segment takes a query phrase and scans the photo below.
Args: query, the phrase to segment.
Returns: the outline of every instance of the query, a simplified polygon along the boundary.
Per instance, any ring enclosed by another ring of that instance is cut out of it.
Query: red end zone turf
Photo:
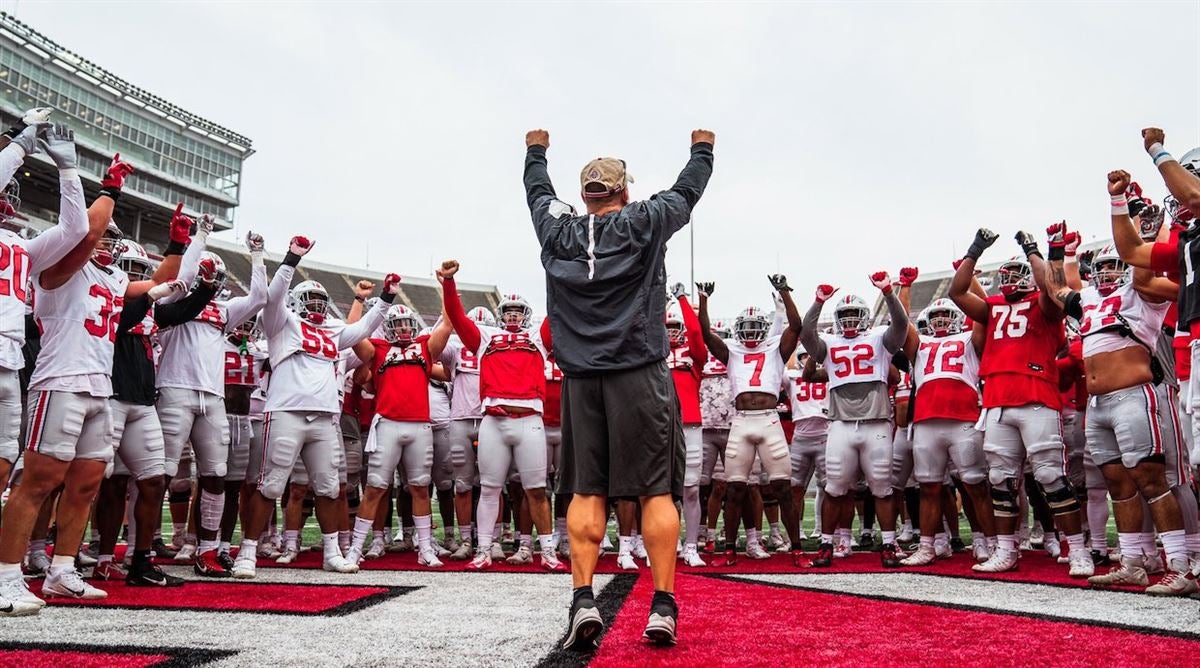
[[[931,655],[939,665],[1043,665],[1052,657],[1055,666],[1135,665],[1142,666],[1193,666],[1200,650],[1200,641],[1161,636],[1120,629],[1007,614],[964,610],[927,604],[880,601],[833,593],[815,592],[682,574],[677,575],[676,590],[680,606],[685,612],[679,623],[680,644],[672,650],[655,649],[640,640],[653,587],[650,577],[640,577],[592,660],[591,668],[641,666],[784,665],[849,665],[864,666],[929,665]],[[1064,638],[1070,638],[1075,652],[1061,652]],[[717,629],[724,642],[713,642],[713,631]]]
[[[0,650],[0,663],[9,666],[25,668],[135,668],[154,665],[171,659],[170,655],[160,654],[108,653],[100,652],[41,650]]]

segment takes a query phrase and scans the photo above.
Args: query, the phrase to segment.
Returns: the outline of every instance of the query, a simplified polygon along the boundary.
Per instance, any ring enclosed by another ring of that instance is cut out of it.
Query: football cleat
[[[144,566],[140,566],[136,563],[131,564],[125,579],[126,586],[133,587],[174,587],[183,586],[185,579],[166,574],[160,567],[148,562]]]
[[[41,593],[48,598],[55,597],[89,600],[97,600],[107,598],[107,592],[92,586],[84,581],[80,573],[72,568],[58,572],[51,571],[46,577]]]
[[[936,559],[950,559],[953,555],[953,550],[951,546],[948,542],[941,542],[935,541],[934,550]]]
[[[707,565],[700,556],[696,544],[687,544],[684,549],[683,553],[681,557],[686,565],[690,567],[704,567]]]
[[[901,561],[900,564],[904,566],[925,566],[933,563],[936,557],[936,552],[930,545],[920,545],[914,553]]]
[[[439,557],[448,557],[453,551],[448,549],[435,540],[431,541],[431,548],[435,554]]]
[[[248,558],[240,558],[236,559],[231,570],[232,577],[236,579],[254,579],[256,576],[256,560]]]
[[[1091,552],[1091,557],[1095,566],[1108,566],[1113,564],[1107,549],[1103,550],[1093,549]]]
[[[631,553],[620,553],[617,558],[617,565],[620,569],[627,570],[638,570],[639,566]]]
[[[174,557],[175,562],[187,563],[191,562],[195,559],[196,555],[197,546],[189,543],[183,545],[176,553]]]
[[[298,550],[293,547],[287,547],[280,556],[276,558],[276,563],[281,564],[291,564],[298,558],[299,554]]]
[[[197,555],[196,556],[193,563],[194,571],[199,575],[206,577],[223,578],[229,576],[229,572],[222,563],[218,559],[219,553],[215,550],[211,550]]]
[[[1148,586],[1148,580],[1147,573],[1143,567],[1129,561],[1122,560],[1121,564],[1113,567],[1105,574],[1088,577],[1089,584],[1096,586]]]
[[[490,558],[495,561],[504,560],[506,557],[502,544],[499,542],[493,542],[490,549]]]
[[[90,545],[87,549],[81,549],[76,556],[76,567],[89,567],[97,565],[98,561],[98,557],[93,553],[93,549]]]
[[[388,552],[403,552],[412,551],[415,549],[415,545],[409,535],[401,533],[397,535],[390,546],[387,549]]]
[[[611,552],[615,549],[608,534],[606,529],[600,545],[600,549],[601,553],[607,552]]]
[[[633,556],[639,559],[648,559],[648,553],[646,552],[642,536],[638,535],[633,537],[631,549]]]
[[[791,557],[792,565],[797,568],[806,568],[811,566],[811,562],[805,558],[803,550],[799,549],[795,549],[791,551]]]
[[[984,573],[996,573],[1000,572],[1013,571],[1017,569],[1019,556],[1017,552],[1004,549],[997,548],[987,561],[973,565],[971,570]]]
[[[775,550],[776,553],[784,554],[788,553],[792,551],[792,543],[787,540],[783,540],[778,546]]]
[[[710,555],[715,554],[716,550],[716,541],[714,540],[705,543],[700,550],[702,553]]]
[[[950,538],[949,545],[953,553],[958,553],[966,551],[965,544],[959,536],[955,535]]]
[[[234,562],[233,557],[227,552],[219,551],[217,558],[218,561],[227,571],[232,569]]]
[[[530,547],[526,545],[521,545],[516,552],[515,552],[504,561],[511,565],[527,565],[533,562],[532,552]],[[493,553],[493,560],[495,557]]]
[[[431,568],[439,568],[443,566],[443,562],[439,559],[436,551],[432,547],[428,549],[422,549],[418,551],[418,556],[417,561],[419,565]]]
[[[461,545],[461,541],[454,535],[447,535],[442,544],[444,548],[449,553],[446,555],[438,555],[441,556],[447,556],[457,551]]]
[[[569,569],[566,564],[560,561],[555,554],[553,549],[543,549],[540,555],[540,564],[543,570],[551,572],[567,572]]]
[[[779,552],[781,551],[786,552],[789,550],[779,550],[787,541],[783,537],[783,536],[777,533],[772,533],[767,537],[765,546],[769,551]]]
[[[126,580],[127,573],[119,563],[110,560],[98,563],[93,570],[92,579],[105,580]]]
[[[481,548],[476,551],[475,556],[470,563],[466,566],[465,570],[478,571],[490,570],[493,561],[489,551]]]
[[[905,523],[902,527],[902,529],[896,537],[897,543],[911,543],[915,538],[910,523]]]
[[[323,570],[330,572],[345,573],[354,573],[358,572],[359,568],[358,564],[348,560],[344,557],[340,555],[335,556],[324,559],[322,566]]]
[[[377,559],[382,557],[386,552],[386,545],[383,540],[374,540],[367,552],[363,555],[365,559]]]
[[[42,606],[35,604],[22,601],[12,601],[0,596],[0,617],[13,617],[35,615],[40,613]]]
[[[14,605],[14,613],[24,605],[33,605],[38,607],[39,609],[45,605],[45,601],[30,592],[23,578],[18,577],[10,580],[0,580],[0,600],[6,601]],[[12,616],[21,616],[16,614],[8,613]]]
[[[1154,596],[1187,596],[1200,590],[1195,580],[1190,573],[1171,570],[1164,575],[1159,582],[1146,588],[1145,593]]]
[[[466,540],[459,545],[459,548],[450,555],[450,559],[455,560],[466,560],[471,558],[473,553],[472,541]]]
[[[1045,533],[1040,524],[1035,524],[1029,532],[1028,536],[1028,540],[1032,548],[1043,547],[1045,540]]]
[[[41,551],[27,554],[25,567],[26,573],[30,575],[40,575],[45,573],[51,564],[51,558],[44,552]]]
[[[895,544],[889,543],[882,545],[880,552],[882,566],[886,568],[898,568],[901,564],[896,552]]]
[[[758,560],[767,559],[771,557],[771,553],[766,550],[760,542],[756,541],[751,541],[747,546],[746,551],[746,555],[750,558]]]
[[[981,537],[973,538],[972,547],[973,557],[977,562],[981,563],[987,560],[991,554],[991,550],[988,545],[986,538]]]
[[[277,559],[283,555],[283,552],[279,550],[276,546],[269,541],[261,541],[256,549],[257,557],[265,559]]]
[[[1070,551],[1068,558],[1069,567],[1069,576],[1073,578],[1087,578],[1094,575],[1095,569],[1090,553],[1080,550]]]
[[[818,567],[822,568],[831,566],[835,551],[832,543],[821,543],[818,548],[817,554],[810,564],[814,567]]]
[[[1165,566],[1163,560],[1157,551],[1153,554],[1149,555],[1145,555],[1143,559],[1146,572],[1150,575],[1156,575],[1165,573]]]
[[[865,550],[871,549],[875,543],[874,532],[869,533],[861,533],[858,542],[858,546]]]
[[[852,550],[849,544],[840,540],[838,540],[832,554],[836,558],[844,558],[849,556],[852,554]]]
[[[152,550],[153,556],[164,558],[174,558],[178,550],[175,548],[166,544],[160,536],[153,539],[152,546]]]
[[[364,558],[364,555],[360,548],[352,547],[347,551],[345,558],[346,560],[356,565],[360,565]]]

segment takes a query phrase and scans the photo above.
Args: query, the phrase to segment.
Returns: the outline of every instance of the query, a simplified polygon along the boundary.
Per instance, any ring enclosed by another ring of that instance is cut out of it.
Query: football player
[[[815,475],[819,492],[824,489],[826,483],[825,452],[829,426],[828,413],[828,394],[827,383],[805,380],[805,367],[814,361],[807,352],[802,351],[798,354],[796,368],[788,370],[787,375],[790,382],[788,389],[794,431],[790,446],[792,495],[797,509],[798,519],[802,525],[806,491],[810,482]],[[816,527],[819,534],[820,524],[820,504],[816,509]],[[804,535],[802,527],[798,539],[803,541]]]
[[[825,334],[818,331],[817,322],[824,304],[838,289],[829,285],[818,286],[813,304],[805,314],[802,342],[806,350],[822,363],[829,376],[829,429],[826,451],[826,483],[820,548],[812,565],[822,567],[831,566],[833,553],[832,532],[853,502],[849,494],[862,474],[875,503],[882,534],[881,561],[884,567],[899,567],[895,542],[896,511],[892,485],[892,411],[888,396],[888,378],[893,354],[903,346],[909,330],[907,314],[893,290],[891,279],[886,271],[871,274],[870,280],[881,292],[890,317],[889,326],[872,328],[870,309],[861,297],[849,295],[839,300],[834,309],[834,333]]]
[[[354,347],[355,353],[370,366],[376,398],[376,411],[363,451],[369,458],[366,489],[355,521],[352,542],[347,559],[356,565],[362,558],[365,539],[372,531],[375,515],[399,465],[403,464],[406,483],[412,497],[414,520],[418,533],[418,564],[433,568],[443,566],[432,546],[432,522],[429,492],[434,458],[430,408],[430,382],[434,361],[441,355],[452,329],[444,318],[429,336],[420,336],[421,325],[418,316],[405,305],[390,306],[384,319],[382,338],[365,340]]]
[[[668,308],[665,323],[671,351],[667,360],[680,406],[686,450],[683,505],[685,536],[681,557],[688,566],[697,567],[706,565],[699,555],[697,544],[701,523],[701,505],[699,487],[702,468],[702,418],[700,408],[700,383],[705,365],[709,356],[700,323],[687,298],[685,285],[677,282],[672,288],[672,295],[677,303]]]
[[[397,293],[400,276],[390,273],[384,280],[380,303],[351,325],[329,320],[330,296],[318,282],[306,281],[288,290],[299,260],[313,248],[313,241],[299,235],[290,241],[289,250],[268,286],[268,300],[260,318],[269,346],[272,381],[267,389],[264,455],[256,492],[242,510],[243,541],[231,575],[244,579],[255,577],[257,538],[266,527],[273,502],[282,496],[297,459],[302,459],[316,497],[315,508],[322,535],[324,570],[344,573],[357,572],[359,565],[347,560],[340,551],[337,534],[340,487],[337,464],[345,456],[337,428],[340,386],[335,372],[339,351],[352,348],[378,327]]]
[[[267,355],[257,345],[257,316],[252,316],[232,329],[224,339],[224,403],[228,426],[228,451],[224,484],[224,507],[220,525],[220,545],[217,558],[226,570],[232,569],[233,561],[229,552],[243,496],[253,491],[253,487],[246,482],[254,480],[248,476],[255,438],[251,414],[252,395],[259,385]]]
[[[789,445],[783,431],[777,410],[779,388],[784,386],[787,361],[794,352],[800,335],[800,318],[790,294],[791,290],[784,275],[777,274],[767,277],[785,306],[787,325],[780,334],[769,336],[771,323],[761,310],[753,307],[744,310],[734,322],[732,339],[726,342],[712,333],[707,304],[715,286],[711,283],[697,284],[700,303],[700,324],[709,350],[726,365],[735,397],[735,410],[725,451],[725,470],[727,485],[725,497],[725,566],[736,565],[737,519],[741,517],[749,493],[748,480],[757,454],[769,481],[769,491],[779,502],[786,530],[793,545],[792,554],[793,565],[800,566],[802,558],[799,536],[798,517],[792,495]]]
[[[498,311],[501,329],[481,327],[467,316],[457,293],[454,277],[460,267],[456,261],[448,260],[437,272],[443,284],[444,308],[464,346],[476,351],[480,364],[480,392],[484,414],[480,427],[478,462],[482,490],[477,512],[479,540],[477,552],[469,567],[474,570],[488,569],[492,563],[491,549],[495,522],[499,515],[500,496],[511,465],[515,462],[541,545],[541,564],[546,569],[557,573],[569,570],[557,559],[549,501],[546,494],[546,444],[542,413],[545,393],[544,364],[552,345],[548,318],[533,335],[528,330],[533,308],[517,294],[502,298]]]
[[[1019,487],[1027,459],[1052,511],[1058,530],[1066,535],[1070,550],[1070,576],[1089,577],[1095,569],[1085,545],[1080,518],[1080,505],[1065,468],[1066,454],[1061,432],[1061,396],[1058,389],[1057,352],[1066,344],[1062,309],[1045,288],[1045,263],[1031,234],[1020,232],[1015,237],[1026,256],[1004,262],[999,269],[1000,294],[983,298],[969,290],[977,260],[996,241],[996,233],[981,228],[955,272],[948,294],[967,317],[984,328],[986,343],[980,358],[980,374],[984,382],[982,406],[986,413],[981,419],[985,427],[984,450],[989,470],[998,546],[988,561],[972,567],[980,572],[1000,572],[1016,569],[1018,556],[1016,537]]]
[[[734,406],[732,388],[725,364],[715,357],[710,350],[708,360],[704,367],[700,384],[701,415],[702,419],[703,455],[700,482],[701,496],[707,520],[704,551],[710,554],[715,551],[716,527],[724,497],[725,486],[723,460]],[[712,322],[712,333],[722,340],[732,339],[732,332],[722,320]]]
[[[16,606],[32,603],[38,609],[24,611],[35,614],[40,608],[40,600],[29,592],[21,578],[19,562],[42,502],[59,485],[65,486],[56,511],[56,551],[42,589],[43,595],[93,599],[104,598],[107,593],[84,582],[74,564],[95,493],[113,455],[109,398],[113,395],[111,378],[116,331],[124,301],[139,298],[154,288],[158,298],[172,291],[165,284],[177,275],[184,240],[178,241],[179,230],[172,231],[172,239],[178,245],[149,280],[130,283],[125,273],[113,264],[113,247],[120,238],[112,217],[117,191],[105,189],[85,214],[82,208],[82,189],[75,171],[77,160],[73,133],[63,125],[50,129],[39,144],[59,168],[64,216],[88,216],[88,234],[57,262],[32,275],[35,316],[43,329],[42,346],[30,385],[30,413],[22,481],[4,509],[4,530],[0,538],[0,595]],[[109,171],[127,171],[114,164]]]
[[[1092,258],[1089,287],[1070,287],[1064,265],[1065,224],[1059,223],[1047,229],[1050,239],[1048,280],[1052,295],[1068,316],[1079,320],[1089,401],[1085,430],[1088,448],[1107,481],[1117,525],[1122,563],[1107,574],[1088,579],[1093,584],[1147,585],[1139,536],[1143,523],[1143,498],[1147,503],[1166,554],[1167,572],[1160,582],[1146,589],[1149,594],[1184,596],[1197,592],[1196,581],[1189,576],[1190,566],[1180,506],[1170,488],[1178,484],[1180,449],[1176,415],[1154,351],[1175,285],[1142,268],[1132,272],[1111,246],[1101,249]],[[1128,205],[1115,199],[1124,197],[1129,184],[1127,175],[1116,172],[1109,174],[1109,194],[1114,197],[1112,212],[1113,224],[1129,226]],[[1165,290],[1155,288],[1158,281],[1166,282]],[[1175,465],[1167,467],[1168,451]]]

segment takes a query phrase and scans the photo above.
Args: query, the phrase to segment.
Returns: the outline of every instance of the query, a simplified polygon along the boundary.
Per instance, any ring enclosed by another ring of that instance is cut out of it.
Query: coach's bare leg
[[[599,554],[599,546],[603,536],[607,518],[607,500],[605,496],[581,494],[575,493],[567,511],[567,524],[572,553],[571,560],[573,587],[577,588],[591,585]],[[674,556],[668,559],[674,569]]]
[[[673,593],[676,567],[676,545],[679,537],[680,523],[671,494],[641,497],[642,510],[641,521],[641,530],[649,557],[650,564],[655,590]]]
[[[56,527],[55,554],[74,555],[78,553],[87,523],[91,514],[91,505],[97,494],[106,466],[105,461],[78,459],[71,462],[64,481],[64,489],[56,514]]]
[[[70,464],[36,452],[25,451],[25,467],[21,484],[15,488],[3,510],[4,531],[0,535],[0,563],[20,563],[27,548],[27,543],[41,510],[44,501],[63,481]]]

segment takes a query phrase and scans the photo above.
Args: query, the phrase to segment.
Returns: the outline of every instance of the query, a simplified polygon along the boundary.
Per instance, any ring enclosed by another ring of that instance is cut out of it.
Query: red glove
[[[215,262],[210,258],[205,257],[198,264],[198,275],[201,281],[211,285],[215,280],[217,271]]]
[[[952,261],[952,266],[955,271],[957,271],[963,262],[964,262],[965,258],[960,258]]]
[[[398,287],[402,279],[400,275],[393,273],[388,273],[384,279],[382,289],[385,294],[396,294],[398,291]]]
[[[303,236],[296,236],[291,239],[289,246],[289,251],[298,256],[303,256],[311,250],[316,242]]]
[[[182,214],[184,203],[180,201],[171,220],[170,226],[169,237],[170,241],[187,245],[190,241],[192,230],[194,223],[190,217]]]
[[[1065,255],[1068,257],[1073,257],[1076,255],[1081,242],[1081,238],[1078,232],[1072,231],[1066,234],[1064,238],[1065,242]]]
[[[101,182],[102,188],[121,189],[126,177],[135,171],[132,165],[127,162],[122,161],[118,152],[113,157],[104,177]]]
[[[1066,244],[1067,226],[1064,220],[1061,222],[1052,224],[1046,228],[1048,240],[1048,244],[1050,248],[1065,248]]]
[[[918,277],[919,273],[918,268],[914,267],[902,267],[899,272],[899,284],[903,287],[911,287]]]
[[[892,290],[893,290],[890,275],[885,271],[878,271],[869,276],[870,281],[885,295],[891,294]]]
[[[817,303],[823,304],[837,292],[838,288],[827,284],[822,284],[817,287],[815,297]]]

